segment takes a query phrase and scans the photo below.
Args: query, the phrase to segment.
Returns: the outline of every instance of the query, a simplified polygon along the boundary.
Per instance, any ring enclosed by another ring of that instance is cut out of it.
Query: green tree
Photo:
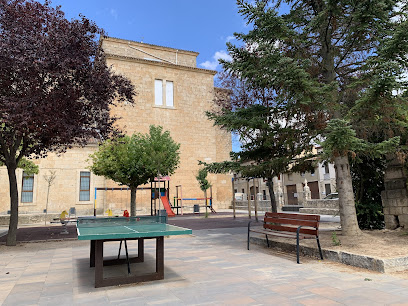
[[[208,172],[205,168],[201,168],[198,172],[196,178],[199,184],[200,188],[204,193],[205,202],[206,212],[206,216],[208,216],[207,199],[207,190],[212,186],[208,180],[207,178]]]
[[[106,177],[122,185],[130,186],[131,194],[131,216],[136,216],[136,191],[138,186],[145,184],[152,180],[159,175],[172,175],[177,168],[179,163],[179,151],[180,145],[173,140],[168,131],[163,132],[163,128],[159,126],[150,126],[150,130],[149,134],[142,134],[138,133],[131,136],[125,136],[112,140],[108,140],[102,144],[96,152],[90,156],[92,163],[90,169],[94,174]]]
[[[231,62],[221,61],[225,70],[236,75],[250,89],[265,89],[272,95],[274,103],[285,103],[285,116],[275,118],[274,125],[282,125],[282,122],[310,122],[309,113],[322,120],[315,126],[321,130],[303,129],[304,135],[312,136],[322,134],[324,126],[329,120],[346,119],[353,123],[347,140],[338,143],[334,142],[325,146],[332,148],[331,152],[336,152],[329,157],[334,161],[337,172],[336,180],[338,189],[342,230],[344,235],[358,235],[360,231],[357,222],[349,159],[356,152],[346,146],[358,143],[367,122],[394,120],[401,122],[407,121],[404,116],[392,115],[394,110],[406,109],[402,95],[397,99],[392,97],[392,90],[405,88],[401,77],[407,66],[408,36],[405,5],[399,5],[399,1],[386,0],[368,1],[352,1],[348,0],[332,1],[313,0],[309,1],[249,1],[238,0],[239,11],[253,28],[246,34],[239,33],[234,36],[244,44],[236,46],[228,43],[228,49],[232,58]],[[367,148],[376,149],[390,148],[390,142],[395,145],[398,139],[389,134],[382,140],[391,140],[384,145],[377,146],[368,144]],[[345,131],[343,127],[334,121],[325,133],[332,136],[340,130],[329,130],[335,128]],[[358,130],[354,123],[358,122],[359,115],[365,119]],[[386,108],[386,116],[379,115],[382,106]],[[279,13],[283,2],[288,6]],[[382,131],[379,123],[374,130]],[[258,94],[258,100],[262,100],[263,96]],[[244,103],[238,108],[247,107]],[[280,135],[281,131],[275,131]]]
[[[63,152],[74,145],[84,146],[92,139],[105,139],[115,131],[114,124],[116,118],[110,117],[110,107],[126,99],[133,104],[134,88],[130,81],[114,73],[106,64],[104,55],[99,43],[99,37],[105,33],[93,22],[82,16],[78,19],[68,21],[59,7],[52,8],[49,1],[38,2],[33,0],[0,0],[0,162],[7,167],[10,191],[10,222],[6,245],[15,245],[18,220],[18,194],[16,170],[24,158],[34,157],[44,157],[49,151]]]

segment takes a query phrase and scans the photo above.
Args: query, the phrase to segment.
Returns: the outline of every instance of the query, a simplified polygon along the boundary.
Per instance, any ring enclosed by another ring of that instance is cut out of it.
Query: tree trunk
[[[132,217],[136,216],[136,195],[137,187],[131,187],[131,196],[130,211],[131,209],[130,214]]]
[[[341,157],[337,157],[334,159],[336,171],[336,181],[337,189],[339,196],[339,205],[341,226],[342,230],[342,234],[347,236],[360,235],[361,233],[358,225],[353,191],[351,175],[350,174],[350,168],[348,158],[346,155]]]
[[[267,184],[270,196],[271,204],[271,206],[272,212],[276,213],[277,211],[277,206],[275,197],[273,187],[273,178],[267,178]]]
[[[206,218],[208,217],[208,213],[207,200],[207,190],[204,191],[205,205],[205,212],[206,210],[205,214]]]
[[[16,246],[16,235],[18,223],[18,191],[17,184],[16,171],[17,165],[15,161],[13,162],[7,163],[7,167],[9,180],[10,200],[10,207],[11,212],[10,215],[9,228],[8,232],[6,246]]]

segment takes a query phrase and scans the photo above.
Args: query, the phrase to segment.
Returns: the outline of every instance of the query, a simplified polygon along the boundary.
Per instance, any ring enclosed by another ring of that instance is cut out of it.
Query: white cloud
[[[232,59],[230,55],[224,50],[216,51],[213,57],[213,60],[209,61],[206,61],[200,64],[203,68],[212,70],[216,70],[219,64],[218,60],[221,59],[228,61],[231,61]]]
[[[110,10],[110,14],[116,21],[118,18],[118,13],[115,9],[111,8]]]
[[[229,42],[235,39],[235,38],[232,34],[231,36],[227,36],[226,41],[227,42]]]

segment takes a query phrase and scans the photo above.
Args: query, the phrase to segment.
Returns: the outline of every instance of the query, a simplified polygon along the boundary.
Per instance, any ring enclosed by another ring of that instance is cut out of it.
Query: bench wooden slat
[[[266,212],[265,215],[265,217],[270,217],[285,218],[292,219],[309,220],[313,220],[320,221],[320,215],[301,214],[289,213],[276,213]]]
[[[264,219],[264,223],[275,223],[293,225],[302,226],[306,226],[311,227],[318,228],[319,224],[319,222],[318,221],[314,221],[294,219],[288,219],[265,217]]]
[[[296,233],[297,229],[297,227],[292,227],[279,225],[269,224],[264,224],[264,226],[263,226],[265,229],[278,231],[285,232],[291,232]],[[318,231],[317,229],[307,228],[301,228],[299,232],[303,234],[314,235],[314,236],[318,235]]]

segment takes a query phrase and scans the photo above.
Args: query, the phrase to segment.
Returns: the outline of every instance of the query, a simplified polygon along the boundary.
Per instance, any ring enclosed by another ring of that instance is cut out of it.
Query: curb
[[[342,251],[336,251],[322,248],[323,258],[327,260],[365,269],[382,273],[396,272],[401,271],[408,270],[408,256],[403,257],[387,258],[384,259],[354,254]],[[294,244],[269,240],[270,248],[275,248],[287,252],[296,252],[296,245]],[[314,248],[300,245],[300,253],[305,256],[320,258],[317,248]],[[250,243],[267,247],[266,239],[254,237],[250,237]]]

